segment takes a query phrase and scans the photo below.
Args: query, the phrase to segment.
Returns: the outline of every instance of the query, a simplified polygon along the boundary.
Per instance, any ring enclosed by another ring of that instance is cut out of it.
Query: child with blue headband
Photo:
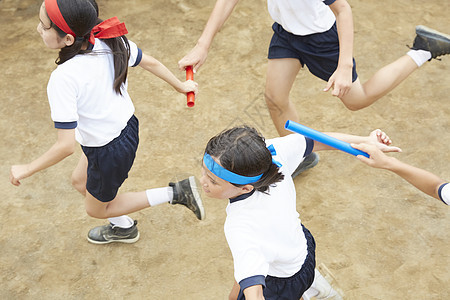
[[[227,130],[210,139],[206,147],[203,159],[202,175],[200,181],[205,194],[210,198],[229,199],[229,203],[226,209],[227,215],[224,227],[226,238],[233,256],[235,282],[228,299],[300,299],[307,290],[309,296],[323,299],[335,292],[328,284],[327,292],[320,288],[324,284],[316,281],[325,279],[315,271],[315,241],[308,229],[303,226],[296,208],[296,191],[291,175],[302,160],[314,151],[334,149],[326,145],[316,142],[298,134],[292,134],[274,139],[266,140],[252,127],[242,126]],[[334,133],[326,133],[349,143],[371,143],[384,152],[400,151],[400,148],[389,146],[391,142],[388,136],[380,130],[375,130],[368,137],[363,137]]]

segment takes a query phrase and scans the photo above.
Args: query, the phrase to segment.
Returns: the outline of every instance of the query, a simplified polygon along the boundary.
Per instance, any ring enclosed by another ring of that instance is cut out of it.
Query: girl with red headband
[[[139,239],[139,233],[135,221],[126,215],[150,206],[166,203],[185,205],[194,212],[198,219],[204,219],[203,206],[193,177],[159,188],[139,192],[118,194],[118,190],[127,177],[134,161],[139,141],[138,130],[138,121],[134,114],[135,109],[127,90],[127,73],[128,67],[140,66],[165,81],[181,93],[198,92],[198,84],[190,80],[182,82],[161,63],[153,57],[146,55],[132,42],[126,38],[127,28],[116,17],[103,21],[98,18],[98,7],[95,0],[45,0],[40,9],[38,31],[47,47],[59,50],[56,69],[52,72],[47,89],[51,112],[51,116],[57,130],[57,141],[48,151],[30,163],[11,166],[10,181],[16,186],[20,185],[21,180],[55,164],[72,154],[75,150],[76,141],[80,143],[83,151],[80,159],[72,175],[72,184],[85,198],[86,211],[92,218],[109,219],[110,224],[92,229],[88,234],[88,240],[93,243],[103,244],[113,242],[133,243]]]

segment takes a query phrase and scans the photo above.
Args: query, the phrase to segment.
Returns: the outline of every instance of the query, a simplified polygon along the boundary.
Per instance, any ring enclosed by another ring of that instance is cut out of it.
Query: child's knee
[[[266,103],[268,109],[273,111],[274,110],[281,110],[287,106],[289,105],[289,101],[286,101],[276,97],[269,91],[266,90],[264,95]]]
[[[99,219],[106,219],[107,217],[104,212],[98,210],[91,207],[86,206],[86,213],[91,217]]]
[[[347,103],[343,102],[343,103],[347,109],[349,109],[351,111],[357,111],[365,107],[365,106],[360,105],[352,103]]]

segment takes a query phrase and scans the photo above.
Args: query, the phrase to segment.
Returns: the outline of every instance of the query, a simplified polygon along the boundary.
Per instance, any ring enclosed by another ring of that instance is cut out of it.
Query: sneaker
[[[139,240],[140,236],[137,227],[137,222],[135,219],[133,226],[129,228],[123,228],[115,226],[111,223],[107,225],[101,226],[96,227],[90,230],[87,237],[88,241],[95,244],[105,244],[114,242],[129,243],[133,243]]]
[[[343,293],[336,287],[332,287],[336,285],[336,280],[328,269],[324,264],[319,264],[321,265],[317,267],[321,270],[315,269],[315,276],[313,284],[314,289],[318,290],[318,294],[314,297],[317,299],[324,299],[343,300]]]
[[[301,173],[309,169],[314,167],[319,162],[320,158],[318,154],[314,152],[312,152],[312,153],[305,157],[305,158],[298,166],[291,176],[294,178],[300,174]]]
[[[201,198],[197,187],[196,180],[194,176],[190,176],[190,177],[181,181],[174,183],[168,183],[173,189],[173,199],[171,205],[180,204],[185,206],[194,212],[194,213],[199,220],[203,220],[205,218],[205,214]]]
[[[413,46],[411,49],[416,50],[425,50],[431,52],[432,58],[436,58],[443,55],[450,54],[450,36],[446,34],[437,31],[422,25],[418,25],[420,26],[416,26],[416,35]]]

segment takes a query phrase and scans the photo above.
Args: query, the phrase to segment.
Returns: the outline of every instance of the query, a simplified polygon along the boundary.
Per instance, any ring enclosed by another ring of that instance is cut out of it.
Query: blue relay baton
[[[332,147],[342,151],[346,152],[355,156],[362,155],[368,158],[371,157],[367,153],[360,150],[354,148],[348,143],[335,138],[300,124],[290,120],[288,120],[285,125],[286,129],[291,131],[297,133],[314,140]]]

